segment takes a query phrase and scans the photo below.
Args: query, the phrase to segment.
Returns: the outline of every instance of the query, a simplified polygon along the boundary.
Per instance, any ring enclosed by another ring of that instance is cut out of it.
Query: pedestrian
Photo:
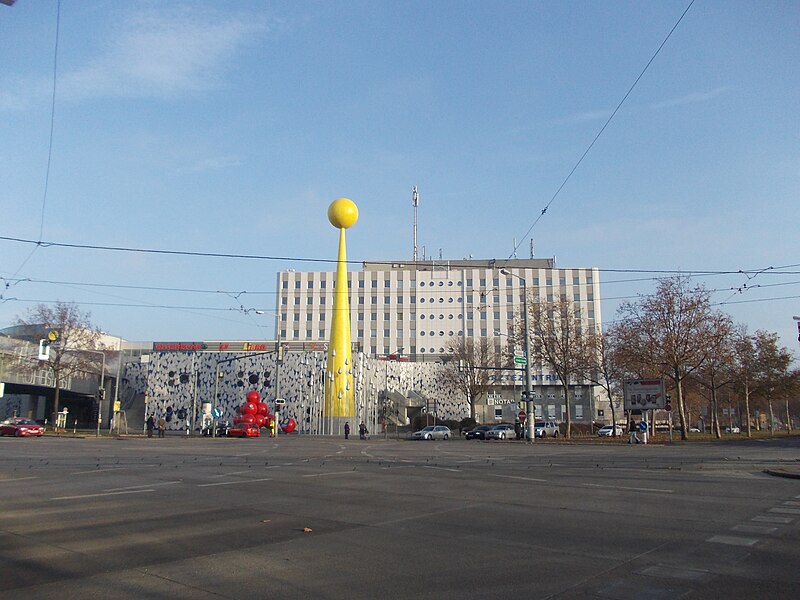
[[[162,416],[160,416],[157,423],[158,435],[159,438],[163,438],[165,437],[165,433],[166,423],[165,419],[162,414]]]
[[[515,423],[514,427],[516,439],[519,440],[521,439],[521,426],[519,421],[515,421]]]
[[[368,432],[367,428],[364,422],[362,421],[359,427],[359,431],[360,439],[365,440],[368,433]]]
[[[346,440],[349,439],[350,429],[350,427],[349,422],[346,422],[344,426],[344,435]]]
[[[146,425],[147,437],[152,438],[153,434],[153,431],[155,427],[155,421],[154,417],[151,415],[147,418],[146,423]]]
[[[637,434],[638,428],[636,423],[634,419],[630,420],[628,431],[629,433],[629,444],[640,443],[640,439],[639,439]]]

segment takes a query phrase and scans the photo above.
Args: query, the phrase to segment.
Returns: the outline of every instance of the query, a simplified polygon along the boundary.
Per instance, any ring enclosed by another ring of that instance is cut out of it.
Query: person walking
[[[165,433],[166,423],[165,419],[162,414],[158,420],[157,425],[158,432],[158,436],[159,438],[163,438],[165,437]]]
[[[146,423],[146,429],[148,439],[153,437],[153,431],[155,427],[155,421],[154,417],[151,415],[147,418]]]
[[[638,427],[634,419],[630,420],[628,431],[629,433],[629,444],[640,443],[640,440],[637,433]]]
[[[349,438],[350,431],[350,427],[349,422],[346,422],[344,426],[344,435],[346,440],[350,439]]]
[[[368,432],[368,431],[366,426],[364,422],[362,421],[359,427],[359,431],[360,439],[365,440]]]

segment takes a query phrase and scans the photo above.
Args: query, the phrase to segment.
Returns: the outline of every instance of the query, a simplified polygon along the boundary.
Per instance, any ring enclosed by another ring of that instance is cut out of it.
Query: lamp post
[[[524,344],[525,364],[525,390],[524,392],[527,418],[526,419],[526,435],[531,442],[535,440],[535,429],[534,424],[535,418],[532,394],[530,367],[530,351],[529,320],[527,306],[527,281],[521,276],[501,268],[500,272],[505,275],[509,275],[517,278],[522,282],[523,294],[523,302],[522,306],[523,310]]]

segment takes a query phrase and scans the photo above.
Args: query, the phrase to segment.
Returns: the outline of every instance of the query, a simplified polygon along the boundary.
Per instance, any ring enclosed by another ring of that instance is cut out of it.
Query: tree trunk
[[[721,439],[721,433],[718,415],[718,403],[716,390],[713,385],[713,381],[712,379],[711,398],[712,424],[713,434],[717,439]]]
[[[771,397],[768,397],[769,424],[768,429],[770,433],[770,437],[774,435],[774,423],[775,423],[774,419],[773,406]]]
[[[566,383],[566,379],[563,379],[564,383],[563,386],[565,398],[566,418],[566,425],[565,438],[570,440],[571,436],[571,414],[569,398],[569,390],[568,383]]]
[[[676,390],[678,409],[681,426],[681,440],[688,440],[688,423],[685,404],[683,396],[682,383],[680,379],[676,377],[674,381],[676,385]]]
[[[55,374],[54,397],[54,404],[52,416],[52,425],[55,430],[56,420],[59,411],[60,391],[60,378],[58,373]]]
[[[746,423],[747,437],[750,438],[752,437],[751,424],[750,397],[749,385],[745,382],[744,391],[745,404],[746,418]]]
[[[614,404],[611,393],[611,391],[607,389],[606,391],[608,396],[611,411],[613,428],[612,429],[612,436],[615,437],[617,436],[616,431],[616,420]]]
[[[787,435],[791,435],[792,427],[790,413],[789,404],[789,400],[788,395],[785,399],[786,421]]]

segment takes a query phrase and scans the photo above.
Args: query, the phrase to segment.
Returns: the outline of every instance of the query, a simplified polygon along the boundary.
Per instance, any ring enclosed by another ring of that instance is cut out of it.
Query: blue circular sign
[[[222,410],[218,407],[216,407],[212,409],[212,415],[214,418],[218,418],[222,416]]]

